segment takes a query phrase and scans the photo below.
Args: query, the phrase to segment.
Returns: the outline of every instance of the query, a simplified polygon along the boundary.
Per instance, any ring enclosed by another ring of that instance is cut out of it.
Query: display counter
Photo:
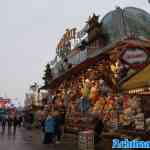
[[[92,121],[93,117],[90,113],[86,113],[74,112],[76,113],[72,113],[67,116],[66,117],[66,121],[65,128],[68,132],[72,132],[75,133],[89,129],[93,129]]]
[[[146,140],[150,140],[150,131],[138,130],[119,130],[117,131],[103,132],[102,136],[105,138],[112,138],[110,139],[117,138],[128,138],[130,140],[137,139]]]

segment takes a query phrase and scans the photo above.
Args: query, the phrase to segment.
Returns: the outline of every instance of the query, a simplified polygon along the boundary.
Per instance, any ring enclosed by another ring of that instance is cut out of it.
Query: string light
[[[144,88],[140,88],[131,90],[128,91],[129,94],[139,94],[150,93],[150,87],[146,88],[148,87]]]

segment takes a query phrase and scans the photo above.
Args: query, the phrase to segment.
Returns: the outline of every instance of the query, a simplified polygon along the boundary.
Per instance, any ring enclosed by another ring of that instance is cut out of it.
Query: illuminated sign
[[[9,101],[7,100],[0,100],[0,108],[4,108],[8,105]]]
[[[56,52],[59,57],[63,59],[64,58],[70,53],[71,49],[71,40],[75,39],[76,37],[76,28],[71,28],[73,29],[66,29],[66,31],[63,36],[61,40],[59,42],[56,49]]]
[[[62,38],[59,42],[57,46],[57,49],[62,49],[66,47],[66,45],[70,40],[75,39],[76,35],[76,28],[71,29],[69,30],[70,29],[66,29],[66,31]]]
[[[75,48],[73,47],[77,47],[75,46],[78,45],[86,36],[87,38],[87,32],[86,32],[88,28],[88,25],[86,25],[82,30],[78,31],[77,30],[76,28],[68,29],[67,28],[63,36],[59,42],[57,46],[56,51],[57,56],[61,57],[59,58],[65,58],[69,53],[70,55],[71,50]],[[55,61],[51,63],[54,64],[54,62],[57,62]]]
[[[125,50],[122,56],[122,60],[128,64],[128,65],[135,66],[135,67],[140,65],[144,65],[147,61],[148,60],[148,56],[147,53],[142,49],[137,48],[133,49],[129,49]]]

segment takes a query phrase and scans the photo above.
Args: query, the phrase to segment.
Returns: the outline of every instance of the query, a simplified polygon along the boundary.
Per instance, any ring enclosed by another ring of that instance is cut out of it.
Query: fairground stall
[[[51,64],[53,77],[49,83],[42,87],[50,90],[49,94],[48,103],[55,108],[65,108],[66,112],[66,130],[73,132],[78,132],[84,130],[92,129],[94,125],[92,121],[95,115],[99,115],[103,121],[105,125],[106,136],[115,137],[123,135],[134,137],[133,133],[129,135],[130,131],[141,131],[139,136],[143,135],[146,139],[150,136],[146,133],[149,131],[150,120],[149,122],[150,103],[148,102],[149,96],[149,89],[150,73],[149,69],[150,57],[150,30],[147,25],[150,25],[150,15],[144,11],[133,7],[129,7],[123,9],[119,8],[109,13],[100,21],[95,14],[89,18],[85,27],[81,31],[76,33],[76,29],[71,30],[67,30],[57,48],[57,54],[59,58],[55,58],[56,60]],[[72,46],[70,40],[73,40],[74,46]],[[53,100],[52,97],[56,97]]]

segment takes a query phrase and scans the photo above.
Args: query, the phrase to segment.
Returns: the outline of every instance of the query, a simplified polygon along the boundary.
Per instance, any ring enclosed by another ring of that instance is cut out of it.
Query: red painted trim
[[[128,46],[124,48],[124,50],[123,48],[120,56],[120,60],[124,63],[131,67],[133,69],[139,70],[144,68],[147,64],[149,64],[148,60],[149,60],[150,57],[148,53],[150,52],[147,50],[147,49],[136,46],[132,47]],[[128,48],[132,49],[133,47],[133,49],[137,48],[144,51],[147,55],[148,56],[146,60],[143,64],[131,64],[124,60],[123,57],[123,56],[128,49]]]

